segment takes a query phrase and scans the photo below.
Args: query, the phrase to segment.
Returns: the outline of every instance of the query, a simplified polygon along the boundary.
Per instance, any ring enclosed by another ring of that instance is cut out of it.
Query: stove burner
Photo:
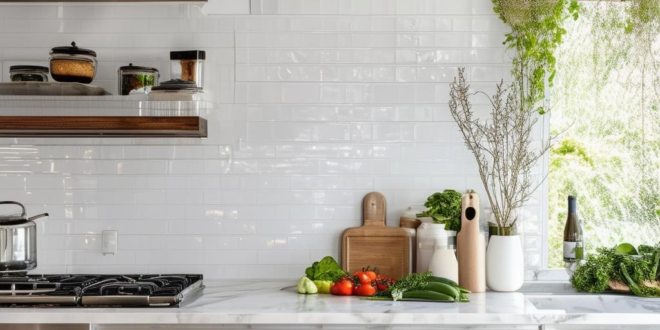
[[[77,306],[178,306],[185,298],[201,291],[204,287],[202,283],[203,275],[30,275],[22,277],[0,277],[0,306],[34,305]]]

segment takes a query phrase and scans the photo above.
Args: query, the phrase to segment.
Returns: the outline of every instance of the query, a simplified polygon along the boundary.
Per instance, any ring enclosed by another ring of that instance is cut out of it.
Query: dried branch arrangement
[[[531,171],[537,162],[550,147],[551,138],[535,151],[532,147],[533,140],[532,131],[540,115],[529,102],[525,102],[521,92],[521,87],[514,83],[506,88],[503,82],[497,85],[497,92],[491,97],[481,92],[470,93],[470,87],[466,82],[464,68],[460,68],[458,76],[451,85],[449,108],[464,137],[467,147],[474,155],[478,164],[479,172],[498,227],[502,228],[513,227],[518,220],[518,209],[525,204],[540,184],[535,185]],[[476,94],[482,94],[488,97],[492,106],[491,119],[482,121],[475,117],[470,98]]]

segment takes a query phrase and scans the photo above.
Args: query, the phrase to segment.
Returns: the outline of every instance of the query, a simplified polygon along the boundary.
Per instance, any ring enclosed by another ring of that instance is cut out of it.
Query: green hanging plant
[[[577,19],[579,15],[579,6],[577,0],[492,0],[495,12],[499,15],[500,19],[511,28],[511,32],[507,34],[504,44],[517,51],[513,61],[512,75],[524,89],[524,101],[535,105],[545,98],[546,75],[549,86],[551,86],[556,73],[555,64],[556,64],[555,51],[561,43],[566,30],[562,27],[562,23],[569,17]],[[542,114],[546,112],[542,106],[537,109]]]

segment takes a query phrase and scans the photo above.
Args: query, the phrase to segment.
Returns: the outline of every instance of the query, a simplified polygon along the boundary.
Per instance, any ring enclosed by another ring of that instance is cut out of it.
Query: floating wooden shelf
[[[186,137],[203,138],[207,137],[207,122],[205,118],[194,116],[96,116],[0,116],[0,137]]]
[[[207,2],[207,0],[0,0],[0,2],[21,3],[47,2]]]

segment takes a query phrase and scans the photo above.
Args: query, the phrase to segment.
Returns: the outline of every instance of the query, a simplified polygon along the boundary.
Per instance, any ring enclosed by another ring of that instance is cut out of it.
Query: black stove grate
[[[202,290],[202,275],[177,275],[30,275],[22,277],[0,277],[0,305],[29,304],[31,300],[40,303],[48,301],[48,297],[71,297],[77,305],[85,305],[84,301],[94,301],[97,306],[106,296],[109,305],[122,305],[121,301],[127,301],[127,305],[134,306],[133,301],[148,302],[150,297],[155,301],[160,301],[152,297],[172,297],[170,305],[178,305],[187,289],[192,286],[196,289]],[[168,303],[160,303],[161,306]]]

